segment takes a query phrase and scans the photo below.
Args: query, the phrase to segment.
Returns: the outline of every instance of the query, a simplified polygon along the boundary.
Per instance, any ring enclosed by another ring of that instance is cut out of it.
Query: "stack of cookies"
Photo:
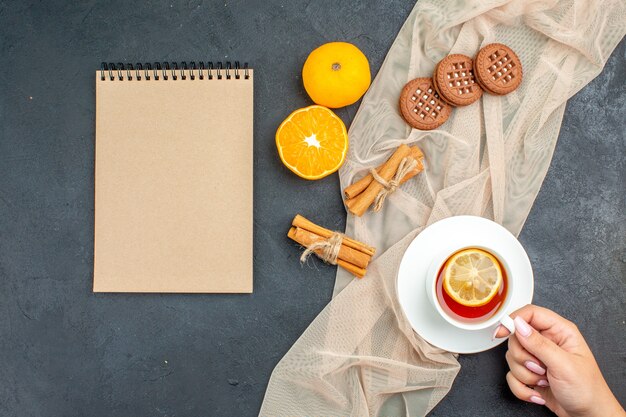
[[[499,95],[505,95],[515,90],[520,84],[522,80],[522,67],[521,62],[515,52],[503,44],[493,43],[482,48],[474,59],[462,54],[453,54],[446,57],[437,64],[432,78],[416,78],[405,85],[400,96],[400,108],[403,118],[414,128],[422,130],[432,130],[442,125],[447,120],[451,113],[452,107],[465,106],[473,103],[479,99],[484,92]]]

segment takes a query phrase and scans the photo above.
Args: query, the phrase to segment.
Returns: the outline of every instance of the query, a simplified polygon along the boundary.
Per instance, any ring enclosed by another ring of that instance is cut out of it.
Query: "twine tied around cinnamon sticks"
[[[408,146],[403,144],[398,147],[387,161],[374,170],[370,170],[370,173],[346,188],[344,191],[346,206],[351,213],[359,217],[363,215],[372,204],[374,204],[374,211],[379,211],[382,207],[387,196],[394,191],[401,185],[421,172],[424,168],[422,161],[423,159],[423,154],[417,146]],[[411,160],[415,162],[411,164]]]
[[[374,168],[370,168],[370,174],[372,175],[373,179],[382,184],[383,188],[377,195],[375,199],[373,211],[378,212],[382,207],[387,196],[395,191],[398,187],[402,178],[403,178],[418,165],[418,161],[412,158],[404,157],[401,162],[392,180],[388,181],[381,177]]]
[[[336,265],[343,238],[342,234],[334,231],[330,238],[326,240],[320,240],[307,246],[305,251],[301,254],[300,261],[301,263],[305,263],[311,254],[316,253],[315,250],[322,249],[318,256],[325,262],[334,265]]]
[[[306,248],[299,260],[304,263],[313,252],[325,262],[340,266],[359,278],[361,278],[365,275],[367,267],[376,250],[372,247],[348,237],[341,233],[329,230],[319,226],[300,215],[296,215],[292,222],[292,226],[288,233],[288,237],[295,241]]]

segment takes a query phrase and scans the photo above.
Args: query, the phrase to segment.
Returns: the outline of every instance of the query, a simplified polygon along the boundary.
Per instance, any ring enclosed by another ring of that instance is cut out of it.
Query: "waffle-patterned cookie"
[[[500,95],[505,95],[515,90],[520,84],[523,78],[522,65],[520,60],[513,50],[504,44],[494,43],[486,46],[481,49],[476,56],[474,64],[476,79],[485,90],[493,94]]]
[[[416,78],[405,85],[400,96],[400,107],[401,113],[406,122],[414,128],[422,130],[432,130],[442,125],[449,118],[451,111],[451,107],[444,102],[435,90],[431,78]]]
[[[452,54],[440,61],[435,70],[433,77],[435,87],[442,99],[451,105],[456,106],[465,106],[471,104],[477,100],[482,96],[483,90],[476,82],[473,71],[473,63],[471,58],[465,55],[459,54]]]

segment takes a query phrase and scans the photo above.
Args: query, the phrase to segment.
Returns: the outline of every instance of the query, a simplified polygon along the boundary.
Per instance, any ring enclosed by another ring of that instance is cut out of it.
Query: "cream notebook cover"
[[[94,292],[224,293],[252,293],[253,233],[253,71],[244,66],[203,65],[166,63],[161,66],[129,66],[106,64],[96,74],[95,220],[94,267]]]

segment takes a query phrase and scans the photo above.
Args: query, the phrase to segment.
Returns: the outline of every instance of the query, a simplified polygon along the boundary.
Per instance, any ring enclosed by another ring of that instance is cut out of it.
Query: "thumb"
[[[524,348],[542,362],[549,368],[555,369],[559,367],[565,353],[562,349],[549,339],[540,334],[537,330],[533,329],[519,314],[514,320],[516,330],[515,335],[517,339]]]

